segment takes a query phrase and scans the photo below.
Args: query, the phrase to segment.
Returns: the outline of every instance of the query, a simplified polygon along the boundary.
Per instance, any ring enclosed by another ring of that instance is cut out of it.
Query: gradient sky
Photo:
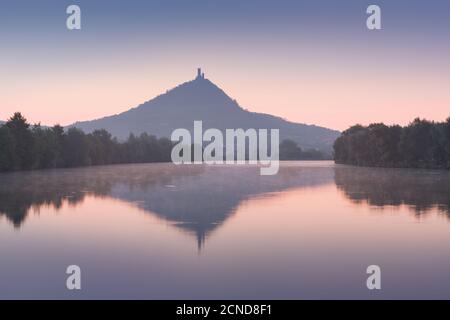
[[[270,0],[188,0],[104,1],[22,0],[8,1],[0,0],[0,119],[6,119],[15,111],[22,111],[31,122],[66,125],[79,120],[88,120],[125,111],[195,76],[195,70],[199,65],[204,69],[206,76],[239,102],[241,106],[252,111],[270,113],[297,122],[315,124],[341,130],[355,123],[367,124],[377,122],[406,124],[417,116],[433,120],[443,120],[450,115],[450,0],[423,1],[409,0],[382,1],[348,0],[312,0],[304,1]],[[366,27],[366,9],[369,4],[379,4],[382,10],[382,31],[369,31]],[[66,30],[66,6],[77,3],[82,9],[82,31]]]

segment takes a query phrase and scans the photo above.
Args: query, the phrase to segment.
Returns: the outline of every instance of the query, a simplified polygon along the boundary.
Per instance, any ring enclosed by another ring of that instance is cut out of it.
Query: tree
[[[60,168],[60,167],[64,167],[65,165],[63,157],[63,149],[64,137],[65,133],[64,132],[64,128],[58,124],[51,128],[52,133],[55,140],[55,167]]]
[[[301,159],[302,155],[302,151],[301,149],[296,142],[289,139],[285,139],[280,143],[279,148],[279,152],[280,160],[297,160]]]
[[[445,161],[445,167],[448,169],[450,169],[450,116],[443,125],[443,129],[444,141],[443,143],[444,147],[444,151],[445,157],[444,155]]]
[[[418,167],[425,168],[434,162],[432,149],[434,144],[432,133],[433,124],[428,121],[417,118],[403,130],[400,145],[400,151],[404,157],[405,165],[411,167]]]
[[[6,126],[9,128],[10,132],[14,138],[15,144],[15,158],[14,165],[15,169],[31,169],[33,165],[34,161],[34,153],[33,151],[34,147],[33,142],[34,142],[31,131],[29,129],[30,126],[20,112],[17,112],[7,121]]]
[[[91,134],[87,136],[89,143],[89,153],[92,165],[99,165],[110,164],[119,162],[119,157],[117,156],[118,150],[118,143],[114,138],[113,140],[110,133],[103,129],[101,130],[96,130]]]
[[[54,132],[49,129],[44,129],[39,125],[35,125],[32,130],[32,135],[34,139],[34,146],[35,162],[32,168],[40,169],[55,168],[57,164],[58,151],[56,138]]]
[[[7,126],[0,126],[0,171],[10,171],[14,169],[16,159],[15,152],[15,141],[13,136],[10,130]]]
[[[70,128],[65,136],[64,135],[62,153],[64,161],[65,166],[69,167],[84,166],[91,164],[91,160],[89,156],[89,150],[88,141],[86,136],[82,130],[75,128]]]

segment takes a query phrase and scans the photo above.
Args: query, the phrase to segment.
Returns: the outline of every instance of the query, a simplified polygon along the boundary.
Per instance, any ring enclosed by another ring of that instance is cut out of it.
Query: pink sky
[[[343,130],[356,123],[367,124],[375,122],[406,124],[418,117],[441,121],[450,116],[450,70],[445,51],[429,48],[409,54],[404,49],[371,51],[372,58],[368,59],[363,48],[357,47],[346,48],[344,44],[309,44],[305,48],[301,44],[290,45],[282,42],[283,49],[269,48],[257,43],[240,44],[240,51],[227,53],[217,60],[217,52],[225,52],[226,45],[218,44],[210,45],[208,49],[198,50],[195,42],[190,46],[178,41],[155,53],[149,45],[110,52],[109,48],[99,49],[93,53],[87,48],[68,54],[64,48],[33,52],[31,46],[6,64],[0,62],[3,71],[0,75],[0,119],[5,120],[16,111],[20,111],[33,123],[68,125],[76,121],[89,120],[122,112],[134,107],[184,82],[195,78],[196,67],[202,67],[207,77],[225,91],[243,107],[251,111],[273,114],[295,122],[314,124],[334,129]],[[175,50],[184,45],[185,51]]]
[[[293,121],[343,130],[356,123],[367,124],[374,122],[406,124],[418,117],[441,121],[450,116],[450,59],[448,1],[438,1],[432,7],[425,3],[405,7],[406,1],[386,1],[383,5],[383,29],[376,32],[366,30],[366,6],[357,0],[336,5],[333,1],[275,1],[265,3],[233,0],[206,5],[199,1],[174,3],[142,1],[130,5],[119,1],[106,3],[81,0],[85,18],[82,30],[73,33],[65,28],[65,8],[50,0],[24,5],[14,2],[8,3],[0,15],[0,43],[2,49],[0,63],[0,120],[5,120],[19,110],[33,123],[68,125],[76,121],[89,120],[126,111],[194,77],[196,67],[203,67],[207,77],[248,110],[276,115]]]
[[[450,74],[429,74],[425,71],[407,74],[381,72],[369,77],[362,72],[354,71],[343,74],[312,68],[301,68],[301,72],[294,70],[265,69],[258,72],[247,72],[241,69],[232,70],[226,66],[216,66],[211,63],[204,66],[206,76],[239,102],[241,106],[251,111],[273,114],[292,121],[319,125],[335,129],[342,130],[355,123],[368,124],[372,122],[378,122],[406,124],[414,118],[419,117],[440,121],[450,116]],[[0,119],[5,119],[16,111],[21,111],[30,121],[50,125],[57,123],[67,125],[79,120],[88,120],[122,112],[134,107],[175,86],[194,77],[194,63],[192,68],[184,67],[179,70],[171,69],[154,73],[152,66],[141,68],[134,66],[113,71],[104,69],[91,71],[75,70],[64,73],[35,74],[25,79],[15,79],[6,84],[6,90],[0,97]]]

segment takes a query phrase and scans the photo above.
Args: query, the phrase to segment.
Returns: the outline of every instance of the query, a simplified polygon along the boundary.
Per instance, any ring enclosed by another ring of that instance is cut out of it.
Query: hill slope
[[[194,120],[202,120],[204,130],[208,128],[226,129],[243,128],[267,129],[276,128],[280,129],[280,139],[290,138],[295,141],[303,148],[314,148],[331,153],[333,143],[340,133],[336,131],[312,125],[308,125],[289,122],[281,118],[266,114],[250,112],[243,109],[223,91],[210,81],[199,74],[196,79],[185,83],[137,107],[123,113],[91,121],[77,122],[71,126],[77,127],[87,132],[91,132],[96,129],[106,129],[119,139],[126,139],[130,133],[139,134],[145,132],[161,137],[169,137],[175,128],[185,128],[192,131]]]

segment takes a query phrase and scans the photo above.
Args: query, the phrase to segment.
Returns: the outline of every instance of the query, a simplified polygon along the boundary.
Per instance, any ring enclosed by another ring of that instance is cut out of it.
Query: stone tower
[[[201,68],[197,68],[197,78],[195,79],[204,79],[204,73],[202,73]]]

